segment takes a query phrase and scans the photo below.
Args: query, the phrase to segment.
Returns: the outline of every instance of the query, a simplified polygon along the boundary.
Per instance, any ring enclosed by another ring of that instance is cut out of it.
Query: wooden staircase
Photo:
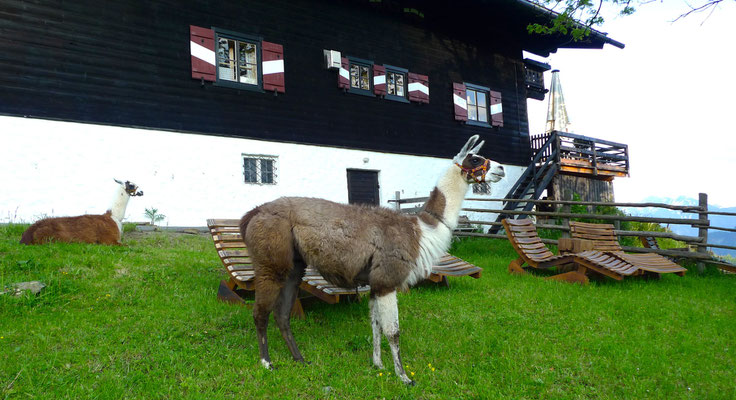
[[[504,199],[515,199],[505,203],[503,210],[516,211],[531,211],[534,205],[530,200],[537,200],[550,185],[556,174],[564,174],[588,177],[592,179],[609,181],[616,177],[628,176],[629,169],[628,146],[624,144],[558,131],[552,131],[551,133],[531,136],[531,146],[533,157],[528,167],[508,192]],[[500,222],[506,218],[518,219],[525,216],[500,213],[495,222]],[[503,228],[499,225],[494,225],[488,233],[497,233]]]
[[[518,199],[518,200],[506,202],[502,210],[523,211],[529,211],[533,208],[534,204],[524,200],[535,200],[539,198],[544,190],[548,187],[559,168],[556,162],[558,149],[554,148],[553,144],[555,139],[554,135],[550,135],[548,139],[540,146],[529,165],[509,191],[504,198],[507,199]],[[520,216],[500,213],[495,222],[500,222],[506,218],[510,218],[514,219]],[[498,233],[501,229],[501,225],[495,225],[490,228],[489,233]]]

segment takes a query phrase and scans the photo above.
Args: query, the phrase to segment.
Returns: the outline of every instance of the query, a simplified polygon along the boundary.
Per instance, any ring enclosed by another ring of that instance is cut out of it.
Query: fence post
[[[698,231],[698,235],[701,241],[698,245],[697,249],[698,253],[707,253],[707,246],[706,246],[708,239],[708,228],[707,224],[709,220],[708,219],[708,202],[706,193],[699,193],[699,206],[702,210],[698,212],[700,222],[704,224],[699,227]],[[705,263],[702,261],[698,261],[697,266],[699,273],[703,273],[705,270]]]
[[[395,198],[396,202],[395,203],[395,207],[396,211],[400,212],[401,211],[400,198],[400,191],[396,191],[395,194]]]
[[[571,211],[571,206],[569,205],[562,205],[560,208],[563,213],[570,213]],[[561,223],[563,227],[569,228],[569,223],[570,219],[566,217],[562,218]],[[568,229],[561,231],[561,237],[564,238],[569,238],[570,236],[569,229]]]

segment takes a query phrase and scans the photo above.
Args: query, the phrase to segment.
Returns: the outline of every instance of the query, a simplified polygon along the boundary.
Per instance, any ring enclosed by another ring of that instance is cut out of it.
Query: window
[[[261,41],[257,38],[250,38],[244,35],[224,31],[220,30],[216,30],[217,80],[218,84],[240,88],[260,89],[262,84],[261,81],[261,72],[259,69],[261,53]]]
[[[276,185],[277,172],[276,166],[277,156],[251,155],[243,155],[244,175],[244,182],[251,184],[269,184]]]
[[[489,125],[489,95],[490,89],[484,87],[466,83],[467,110],[468,114],[468,124]]]
[[[472,185],[473,194],[479,194],[490,195],[491,193],[491,186],[487,182],[483,182],[481,183],[476,183]]]
[[[373,62],[350,57],[348,57],[349,61],[349,66],[350,86],[347,92],[372,96],[373,96],[371,81],[372,81],[372,70]]]
[[[408,102],[406,98],[407,94],[407,76],[408,70],[401,68],[385,65],[386,75],[386,99]]]

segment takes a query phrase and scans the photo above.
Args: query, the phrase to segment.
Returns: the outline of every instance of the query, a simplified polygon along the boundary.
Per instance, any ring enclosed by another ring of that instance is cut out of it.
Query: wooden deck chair
[[[254,281],[254,271],[247,248],[240,235],[238,219],[208,219],[207,224],[213,239],[216,250],[229,276],[228,280],[221,281],[218,291],[218,298],[223,301],[234,303],[243,303],[243,299],[255,290]],[[363,295],[369,293],[369,286],[356,288],[342,288],[328,282],[312,267],[308,265],[300,287],[303,291],[328,303],[333,304],[338,303],[341,297],[347,296],[352,297]],[[292,315],[303,318],[304,313],[300,298],[297,299],[292,310]]]
[[[508,268],[509,273],[527,273],[522,267],[525,263],[536,269],[549,269],[553,267],[560,267],[573,264],[574,270],[551,276],[545,279],[558,280],[584,284],[588,282],[588,272],[591,271],[620,280],[634,268],[632,266],[619,259],[597,251],[587,251],[579,253],[556,255],[549,250],[538,235],[536,228],[532,221],[528,219],[504,219],[502,223],[505,229],[507,237],[519,256],[516,260],[511,261]]]
[[[229,276],[228,280],[221,281],[218,293],[218,299],[228,302],[242,303],[245,296],[254,291],[254,272],[247,249],[240,235],[238,219],[208,219],[207,223],[219,256]],[[326,281],[314,267],[308,266],[300,286],[302,290],[330,304],[338,303],[341,297],[347,296],[352,297],[368,294],[370,290],[369,286],[363,286],[356,289],[339,287]],[[446,253],[432,268],[432,273],[427,280],[448,285],[447,276],[470,276],[477,279],[481,277],[482,269],[459,258]],[[291,314],[303,317],[303,310],[301,302],[298,298]]]
[[[635,254],[625,253],[621,247],[614,232],[614,226],[611,224],[599,224],[570,221],[570,229],[571,237],[579,239],[589,240],[593,242],[593,249],[610,254],[634,266],[638,270],[631,275],[642,275],[648,272],[657,274],[670,273],[674,273],[680,276],[684,275],[687,269],[658,254],[653,253]]]

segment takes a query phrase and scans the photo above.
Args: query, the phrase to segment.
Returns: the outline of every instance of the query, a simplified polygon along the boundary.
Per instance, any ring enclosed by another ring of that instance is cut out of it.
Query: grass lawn
[[[451,287],[423,286],[399,295],[403,359],[418,386],[405,388],[389,369],[381,373],[370,364],[371,338],[367,301],[332,305],[315,303],[308,306],[306,320],[293,320],[292,329],[309,366],[295,365],[273,321],[269,326],[271,353],[277,371],[261,368],[250,309],[218,302],[215,289],[224,275],[209,236],[163,233],[127,234],[123,246],[56,244],[29,247],[17,244],[25,225],[0,226],[0,287],[19,281],[41,280],[48,286],[39,296],[0,296],[0,398],[194,398],[363,399],[372,398],[441,399],[480,398],[539,399],[610,398],[632,399],[651,398],[734,399],[736,390],[736,276],[711,272],[699,276],[691,270],[686,277],[666,276],[659,281],[602,281],[583,286],[545,281],[532,275],[510,276],[505,269],[515,253],[504,240],[468,239],[454,245],[452,253],[485,268],[481,279],[461,278],[450,280]],[[392,365],[388,348],[384,339],[384,364]]]

